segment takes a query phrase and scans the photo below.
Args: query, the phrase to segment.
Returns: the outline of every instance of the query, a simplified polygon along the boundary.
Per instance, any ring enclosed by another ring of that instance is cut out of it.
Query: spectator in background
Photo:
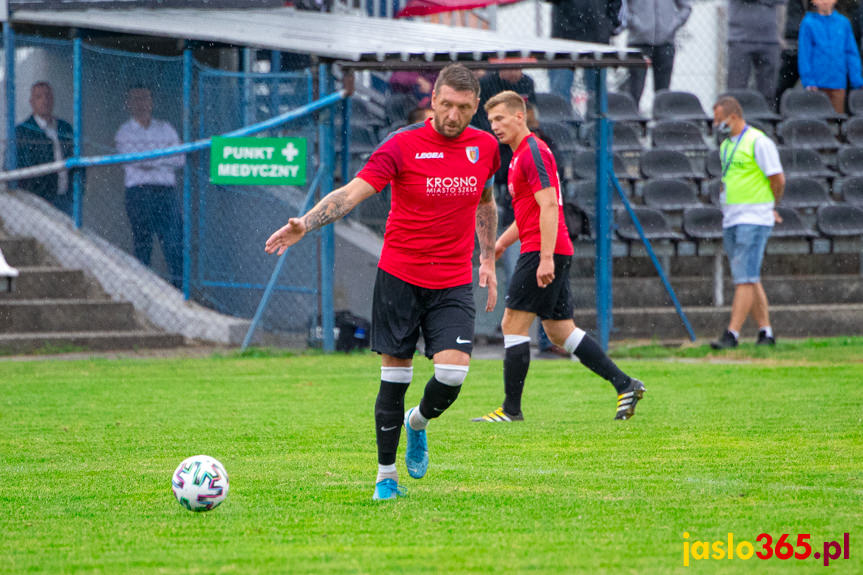
[[[15,128],[17,163],[17,168],[22,168],[64,160],[73,155],[73,137],[72,128],[69,123],[54,116],[54,97],[51,85],[43,80],[32,84],[29,102],[32,110],[31,116]],[[22,188],[41,197],[66,214],[71,216],[73,198],[70,172],[63,170],[59,172],[22,180],[19,183]]]
[[[629,0],[628,46],[638,49],[652,61],[654,91],[669,89],[675,54],[674,38],[677,30],[685,24],[691,14],[691,0]],[[630,68],[628,88],[637,105],[642,95],[647,70],[640,68]]]
[[[531,77],[523,73],[521,69],[513,67],[494,70],[481,77],[480,82],[481,91],[479,108],[473,119],[471,124],[487,132],[491,132],[491,127],[489,123],[483,105],[493,96],[503,91],[508,90],[518,93],[528,103],[536,104],[535,84]],[[504,166],[500,169],[505,173],[507,168]]]
[[[863,87],[863,77],[861,77],[861,59],[848,18],[833,10],[837,0],[811,0],[817,11],[805,14],[800,26],[798,44],[798,67],[802,85],[806,90],[821,91],[826,93],[837,113],[844,113],[846,90],[849,82],[853,88]]]
[[[434,113],[431,108],[416,107],[408,113],[408,125],[410,125],[424,122],[427,119],[433,117]]]
[[[398,70],[393,72],[389,80],[390,89],[394,93],[406,93],[414,96],[420,108],[430,108],[432,90],[437,76],[437,72],[431,71]]]
[[[132,231],[135,256],[146,265],[150,265],[154,235],[159,238],[170,276],[171,283],[176,287],[181,287],[183,262],[180,200],[176,184],[175,170],[185,165],[185,155],[175,155],[157,159],[125,164],[125,204]],[[178,145],[180,140],[176,131],[168,122],[153,117],[153,100],[151,90],[145,86],[137,85],[128,90],[126,104],[131,118],[120,126],[115,136],[115,146],[120,153],[135,153]]]
[[[727,85],[728,89],[748,89],[750,74],[754,68],[756,89],[763,94],[768,104],[774,102],[778,75],[781,48],[778,27],[779,10],[786,0],[729,0],[728,25],[728,70]]]
[[[551,36],[555,38],[605,44],[610,44],[610,38],[623,30],[622,11],[622,0],[552,0],[552,25]],[[571,103],[574,69],[551,69],[549,73],[551,91],[560,95],[567,101]],[[584,79],[588,90],[593,91],[597,74],[596,70],[584,69]]]
[[[785,13],[784,36],[781,57],[781,63],[778,75],[775,103],[775,109],[779,110],[782,94],[796,85],[799,79],[798,62],[798,35],[801,22],[809,7],[809,0],[788,0]]]

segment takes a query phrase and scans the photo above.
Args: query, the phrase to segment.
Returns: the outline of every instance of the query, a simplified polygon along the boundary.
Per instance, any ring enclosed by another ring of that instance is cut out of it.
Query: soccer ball
[[[172,490],[179,504],[191,511],[208,511],[215,508],[223,502],[227,496],[229,488],[229,479],[223,465],[215,459],[206,455],[197,455],[188,458],[181,462],[173,474],[172,483]]]

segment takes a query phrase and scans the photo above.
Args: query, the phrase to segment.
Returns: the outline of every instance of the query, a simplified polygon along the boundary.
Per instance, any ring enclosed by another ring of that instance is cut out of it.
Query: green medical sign
[[[212,139],[210,161],[210,182],[216,184],[247,185],[296,185],[301,186],[306,184],[306,169],[307,147],[305,138],[261,138],[247,137],[243,138],[216,137]]]

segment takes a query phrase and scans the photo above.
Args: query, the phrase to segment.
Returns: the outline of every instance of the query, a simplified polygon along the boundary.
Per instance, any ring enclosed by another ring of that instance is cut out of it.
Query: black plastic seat
[[[536,93],[536,100],[537,110],[539,113],[539,118],[544,122],[564,122],[577,123],[582,121],[582,119],[573,108],[569,101],[568,101],[558,94],[550,93]]]
[[[595,211],[596,201],[596,181],[591,178],[586,180],[569,180],[564,183],[564,199],[573,203],[592,213]],[[608,190],[609,197],[613,203],[617,200],[617,194],[610,184]]]
[[[820,232],[826,236],[831,237],[840,237],[859,236],[863,235],[863,208],[847,204],[843,205],[836,204],[820,206],[817,212],[817,227]]]
[[[684,239],[683,235],[672,230],[664,215],[658,210],[652,208],[633,206],[634,212],[644,231],[646,237],[650,240],[680,240]],[[616,232],[622,239],[632,241],[640,241],[640,237],[632,220],[627,210],[618,210],[615,214]]]
[[[656,120],[686,120],[709,123],[712,122],[712,118],[706,114],[697,96],[689,92],[679,91],[661,90],[655,94],[653,105],[653,118]]]
[[[638,105],[629,93],[607,92],[607,117],[611,120],[616,123],[638,124],[644,128],[649,120],[639,112]],[[595,116],[593,99],[591,98],[588,103],[588,118],[592,120]]]
[[[863,206],[863,176],[853,176],[839,181],[839,187],[841,191],[842,199],[846,202],[853,205]]]
[[[831,202],[829,194],[824,183],[816,179],[808,177],[800,177],[796,176],[787,178],[784,193],[781,200],[781,205],[795,209],[817,208],[821,205],[827,204]]]
[[[762,93],[752,89],[736,89],[734,90],[728,90],[719,96],[720,99],[725,96],[729,96],[735,98],[740,103],[747,121],[758,120],[769,122],[777,122],[782,118],[772,110],[768,104]]]
[[[579,144],[576,129],[570,124],[563,122],[540,122],[540,131],[551,140],[555,148],[561,152],[573,152],[583,149]]]
[[[837,174],[824,166],[818,153],[814,150],[802,148],[792,148],[784,146],[779,146],[778,149],[784,173],[788,176],[803,176],[827,178],[833,178]]]
[[[378,127],[386,125],[390,119],[385,117],[385,111],[375,104],[354,96],[351,100],[351,115],[350,122],[352,126],[374,126]],[[337,114],[335,118],[336,123],[341,123],[341,114]]]
[[[720,197],[722,189],[722,184],[721,179],[713,179],[708,182],[707,187],[707,194],[708,200],[712,205],[717,206],[721,206],[721,199]]]
[[[855,146],[863,146],[863,116],[859,117],[851,117],[848,121],[844,122],[842,128],[844,137],[849,144]]]
[[[841,146],[834,136],[830,127],[825,120],[810,118],[789,118],[779,123],[777,127],[777,134],[784,145],[795,147],[803,147],[823,151],[835,151]]]
[[[716,178],[722,178],[722,168],[719,150],[712,150],[706,156],[706,170],[709,177]]]
[[[780,103],[780,111],[783,118],[812,118],[833,121],[840,121],[848,116],[836,113],[827,95],[823,92],[794,89],[783,92]]]
[[[573,170],[576,177],[580,179],[595,179],[596,175],[596,153],[593,151],[582,151],[575,154],[573,165]],[[639,178],[630,174],[622,157],[618,152],[614,152],[613,157],[613,171],[616,177],[620,180],[632,181]]]
[[[378,146],[378,141],[373,128],[368,126],[355,125],[351,124],[350,129],[350,149],[351,155],[359,155],[371,153]],[[341,126],[336,131],[335,144],[336,150],[340,152],[342,145],[342,135]]]
[[[708,150],[699,126],[692,122],[680,120],[663,120],[657,122],[652,129],[652,141],[655,148],[683,151],[693,151],[704,152]]]
[[[706,175],[703,171],[694,169],[689,159],[682,151],[654,149],[645,151],[641,156],[640,169],[644,177],[649,179],[660,178],[704,179]]]
[[[692,239],[701,240],[715,240],[723,238],[723,230],[722,225],[723,215],[720,208],[713,206],[700,206],[690,208],[684,211],[682,227],[685,234]]]
[[[680,179],[655,179],[645,182],[642,192],[645,205],[665,212],[674,211],[682,211],[688,208],[701,205],[695,186],[691,182]]]
[[[810,238],[818,236],[817,232],[805,226],[799,214],[793,208],[786,206],[777,206],[776,210],[783,221],[775,223],[771,233],[771,237],[780,238]]]
[[[643,148],[638,134],[631,125],[623,123],[614,123],[612,127],[612,149],[617,152],[641,152]],[[585,137],[583,141],[585,145],[590,148],[594,148],[596,135],[595,129],[596,125],[594,121],[586,131]]]
[[[410,112],[417,108],[419,104],[417,99],[411,94],[401,93],[394,93],[387,97],[385,105],[385,110],[387,117],[387,121],[392,124],[398,122],[406,125]]]
[[[859,176],[863,175],[863,148],[851,146],[841,148],[837,156],[837,166],[840,172],[846,176]]]
[[[848,107],[850,115],[859,115],[863,114],[863,89],[855,89],[850,92],[848,98]]]

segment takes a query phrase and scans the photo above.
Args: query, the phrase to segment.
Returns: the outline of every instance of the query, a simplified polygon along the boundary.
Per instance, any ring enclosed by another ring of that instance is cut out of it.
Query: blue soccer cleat
[[[376,484],[373,496],[373,500],[390,500],[407,495],[405,489],[399,486],[395,479],[388,478],[382,480]]]
[[[422,430],[418,431],[411,428],[409,421],[410,415],[415,408],[412,408],[406,412],[404,423],[407,434],[407,443],[405,457],[406,466],[410,476],[416,479],[422,478],[426,473],[429,461],[426,431]]]

